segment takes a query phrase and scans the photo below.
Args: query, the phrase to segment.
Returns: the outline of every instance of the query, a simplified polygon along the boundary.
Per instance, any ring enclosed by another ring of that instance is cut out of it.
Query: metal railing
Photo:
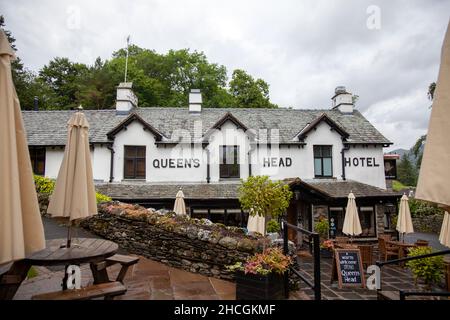
[[[387,265],[396,264],[408,261],[416,260],[426,258],[437,256],[441,256],[443,255],[450,254],[450,250],[442,250],[444,251],[439,251],[427,254],[397,259],[385,261],[384,262],[378,261],[376,263],[377,266],[380,267],[380,272],[383,266]],[[399,294],[400,300],[405,300],[407,296],[450,296],[450,292],[438,292],[416,291],[409,291],[399,290]],[[381,284],[381,279],[380,280],[380,287],[377,291],[382,291]],[[381,271],[379,276],[381,277]]]
[[[308,286],[314,291],[314,300],[321,300],[321,282],[320,259],[320,243],[319,234],[299,227],[288,223],[286,220],[282,220],[283,240],[283,250],[284,254],[289,254],[288,237],[288,230],[289,228],[302,233],[306,234],[309,238],[309,242],[312,243],[312,251],[314,259],[314,268],[313,281],[309,280],[297,270],[290,266],[290,271],[297,276]],[[285,297],[289,299],[289,272],[287,271],[284,276],[285,282]]]

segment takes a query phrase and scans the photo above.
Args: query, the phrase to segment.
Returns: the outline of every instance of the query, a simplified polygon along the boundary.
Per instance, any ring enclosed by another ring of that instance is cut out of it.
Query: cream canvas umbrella
[[[250,232],[257,232],[263,235],[265,235],[265,217],[259,216],[261,215],[255,214],[256,215],[249,214],[247,226],[247,230]]]
[[[444,215],[443,223],[442,225],[439,239],[440,243],[447,247],[450,247],[450,214],[446,211]]]
[[[442,207],[449,212],[450,208],[450,186],[449,188],[450,174],[449,166],[450,162],[450,109],[450,21],[449,21],[441,52],[441,60],[439,72],[434,95],[432,108],[420,171],[415,198],[435,203]],[[450,233],[450,225],[448,222],[448,213],[444,218],[440,239],[444,239],[443,245],[448,246],[448,236]],[[447,244],[444,243],[447,238]]]
[[[177,193],[173,211],[178,215],[186,215],[186,210],[184,198],[184,194],[182,190],[180,189]]]
[[[43,225],[41,219],[27,142],[20,105],[13,83],[11,71],[11,59],[14,59],[14,53],[3,30],[0,29],[0,264],[22,259],[27,255],[45,248],[45,241]]]
[[[408,197],[404,194],[401,199],[400,203],[399,212],[398,216],[396,229],[399,233],[403,235],[403,242],[404,240],[404,235],[409,233],[413,233],[414,231],[411,217],[408,199]]]
[[[67,247],[70,247],[71,237],[71,222],[74,220],[88,217],[97,213],[96,197],[93,179],[92,168],[88,137],[88,131],[89,125],[83,112],[75,112],[68,122],[68,136],[63,159],[56,182],[54,191],[50,199],[47,212],[54,217],[65,217],[69,218],[69,230],[68,234]]]
[[[358,235],[362,233],[362,230],[360,222],[354,195],[351,191],[348,196],[348,201],[345,215],[344,220],[342,232],[347,235],[353,236]]]

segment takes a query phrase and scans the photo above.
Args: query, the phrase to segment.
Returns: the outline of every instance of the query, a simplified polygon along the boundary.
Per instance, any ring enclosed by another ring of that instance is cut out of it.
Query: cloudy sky
[[[441,47],[450,12],[450,1],[441,0],[429,1],[363,1],[359,0],[315,1],[233,1],[149,1],[100,1],[0,0],[0,14],[5,15],[7,26],[17,40],[18,54],[30,69],[37,70],[54,57],[63,56],[75,61],[91,64],[99,56],[106,60],[113,51],[125,45],[126,37],[130,33],[132,43],[161,52],[171,49],[189,48],[205,52],[210,61],[225,65],[230,74],[236,68],[241,68],[270,83],[271,100],[281,106],[299,108],[329,108],[335,86],[345,85],[350,92],[359,95],[357,107],[384,135],[395,143],[393,148],[409,148],[419,136],[426,132],[430,111],[426,93],[428,85],[437,79]]]

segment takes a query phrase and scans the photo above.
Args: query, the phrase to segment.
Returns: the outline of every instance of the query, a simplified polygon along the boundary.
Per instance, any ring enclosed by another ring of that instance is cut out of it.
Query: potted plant
[[[329,240],[323,240],[320,245],[320,252],[322,257],[327,258],[332,258],[333,256],[333,251],[334,245],[333,241],[328,239]]]
[[[333,241],[328,239],[329,231],[329,223],[327,218],[321,217],[317,223],[315,225],[315,231],[319,234],[320,240],[320,248],[321,256],[326,257],[332,257]]]
[[[284,274],[288,269],[292,261],[290,257],[283,254],[280,248],[268,248],[262,252],[249,257],[244,263],[238,261],[235,265],[228,266],[228,269],[235,272],[236,284],[236,300],[272,300],[284,298]]]
[[[406,262],[406,266],[410,268],[413,274],[416,287],[419,279],[422,280],[425,285],[425,290],[431,291],[433,285],[439,285],[443,276],[444,272],[444,261],[443,256],[436,256],[432,257],[424,258]],[[417,256],[432,253],[433,249],[430,247],[418,247],[409,249],[408,257]]]

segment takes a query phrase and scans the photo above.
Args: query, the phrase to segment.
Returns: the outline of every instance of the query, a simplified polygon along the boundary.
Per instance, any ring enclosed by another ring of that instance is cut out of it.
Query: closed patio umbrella
[[[399,233],[403,235],[403,242],[404,240],[404,235],[409,233],[413,233],[414,231],[411,217],[408,199],[407,195],[403,195],[400,202],[399,212],[398,216],[396,229]]]
[[[250,232],[257,232],[263,235],[265,235],[265,217],[255,214],[256,215],[249,214],[247,226],[247,230]]]
[[[186,210],[184,198],[184,194],[182,190],[180,189],[177,193],[173,211],[178,215],[186,215]]]
[[[439,240],[441,244],[447,247],[450,247],[450,214],[446,211],[444,215],[443,223],[441,229]]]
[[[449,140],[450,132],[450,21],[449,21],[441,52],[441,60],[439,72],[434,95],[432,109],[429,123],[427,136],[420,170],[415,198],[435,203],[446,210],[440,236],[440,242],[444,245],[449,246],[449,242],[450,226],[448,212],[450,209],[450,191],[449,187],[450,175],[449,165],[450,161],[450,144]]]
[[[70,247],[71,237],[71,231],[70,227],[72,220],[88,217],[97,213],[96,197],[93,179],[92,168],[88,136],[88,131],[89,125],[83,112],[75,112],[68,122],[68,136],[63,159],[55,185],[55,188],[50,200],[47,212],[54,217],[69,217],[69,229],[67,243],[67,247]]]
[[[362,230],[356,205],[355,198],[354,194],[351,191],[348,196],[348,201],[345,215],[344,220],[342,232],[347,235],[353,236],[358,235],[362,233]]]
[[[3,30],[0,29],[0,264],[22,259],[27,255],[45,248],[45,237],[34,182],[26,135],[19,101],[13,83],[11,71],[11,61],[14,57],[14,53]]]

